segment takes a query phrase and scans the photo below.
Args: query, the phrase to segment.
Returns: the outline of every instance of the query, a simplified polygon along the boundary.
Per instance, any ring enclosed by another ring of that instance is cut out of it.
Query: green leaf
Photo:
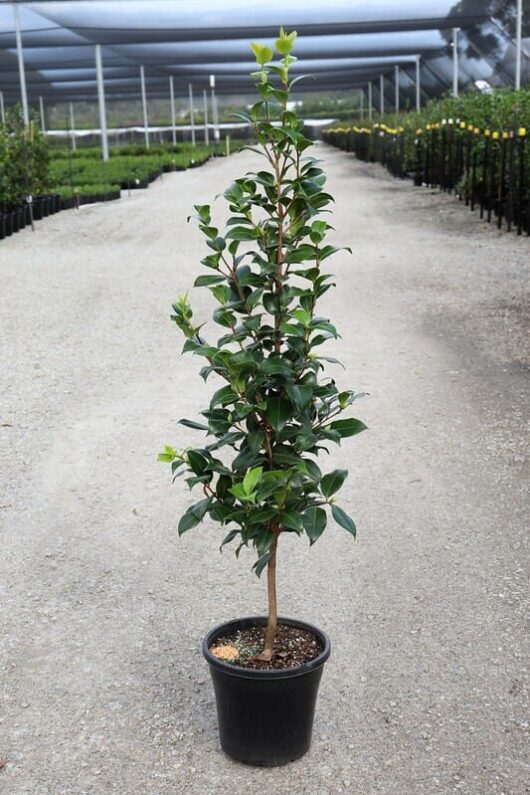
[[[199,218],[203,224],[210,224],[210,205],[194,205],[194,209],[195,209],[197,213]]]
[[[292,50],[297,36],[297,32],[293,31],[289,34],[285,34],[283,27],[280,30],[280,37],[276,40],[275,45],[277,52],[282,55],[288,55]]]
[[[332,495],[340,489],[349,472],[347,470],[337,469],[326,475],[322,478],[321,485],[321,490],[325,497],[329,499]]]
[[[238,394],[229,386],[226,386],[216,391],[213,396],[210,403],[211,408],[213,408],[217,405],[228,405],[237,401],[239,398]]]
[[[200,453],[195,450],[187,450],[187,457],[190,467],[196,475],[201,475],[204,471],[208,464],[208,459]]]
[[[280,431],[285,425],[291,416],[293,408],[292,403],[284,398],[272,397],[267,400],[267,418],[270,424],[276,431]]]
[[[236,204],[240,201],[243,196],[243,192],[241,186],[237,182],[233,182],[224,192],[224,197],[230,202]]]
[[[260,557],[258,559],[252,567],[255,572],[257,577],[259,578],[263,570],[267,565],[269,561],[271,554],[269,550]]]
[[[229,239],[243,241],[251,241],[257,239],[257,233],[255,229],[242,226],[232,228],[226,235],[226,238]]]
[[[247,438],[248,446],[252,453],[256,454],[260,451],[263,446],[264,442],[264,433],[261,431],[252,431],[248,433]]]
[[[325,259],[342,249],[329,245],[328,245],[321,249],[319,255],[319,259],[321,262]]]
[[[272,356],[263,360],[260,365],[260,370],[267,375],[282,375],[287,376],[292,375],[292,370],[288,360],[282,357],[274,357]]]
[[[287,262],[292,263],[300,263],[307,260],[314,260],[316,257],[316,252],[314,247],[307,244],[303,244],[290,252],[287,257]]]
[[[222,551],[223,547],[227,544],[229,543],[241,533],[238,529],[233,529],[229,531],[229,532],[225,537],[222,542],[219,548],[220,551]]]
[[[264,509],[259,509],[252,511],[248,520],[248,525],[260,524],[262,525],[268,523],[277,513],[275,509],[271,508],[266,508]],[[263,495],[260,493],[260,499]]]
[[[356,537],[356,527],[352,519],[337,505],[333,504],[331,507],[333,517],[338,524],[345,529],[355,537]]]
[[[367,429],[367,426],[359,420],[354,418],[350,418],[348,419],[337,420],[324,427],[340,432],[339,433],[342,439],[353,436]]]
[[[208,426],[197,422],[186,419],[182,419],[177,422],[182,425],[193,429],[207,431],[209,430]]]
[[[263,305],[267,312],[273,315],[279,314],[281,310],[280,301],[279,296],[272,293],[265,293],[263,296]]]
[[[171,455],[164,453],[158,453],[157,457],[157,461],[165,463],[170,463],[173,461],[173,457]]]
[[[230,493],[234,495],[236,498],[242,502],[254,502],[256,498],[256,492],[248,493],[243,483],[239,483],[234,486],[228,489]]]
[[[300,308],[295,310],[292,314],[304,327],[308,327],[311,322],[311,316],[309,312],[304,309]]]
[[[256,488],[261,478],[263,470],[263,467],[256,467],[249,470],[246,474],[243,481],[243,488],[247,494],[251,494]]]
[[[314,221],[311,226],[310,238],[312,242],[316,245],[322,241],[325,235],[328,226],[325,221]]]
[[[294,384],[287,384],[286,389],[289,396],[296,406],[302,410],[310,403],[313,395],[313,389],[311,386]]]
[[[345,369],[343,363],[339,360],[333,357],[321,356],[319,356],[318,359],[319,361],[323,361],[334,364],[338,364],[339,365]]]
[[[211,503],[211,498],[206,498],[191,506],[181,518],[178,527],[178,532],[179,536],[196,526],[201,522]]]
[[[323,532],[327,523],[327,518],[325,510],[320,507],[310,507],[303,513],[303,522],[305,530],[310,540],[310,544],[313,545]]]
[[[303,528],[303,524],[301,515],[295,511],[289,510],[282,513],[279,518],[281,525],[287,528],[296,530],[297,531],[301,531]]]
[[[218,284],[225,281],[225,277],[220,275],[202,275],[197,277],[194,283],[194,287],[205,287]]]
[[[157,460],[161,462],[171,462],[177,457],[177,453],[175,449],[171,446],[165,445],[164,447],[164,451],[158,454]]]
[[[264,66],[273,59],[273,51],[268,46],[255,42],[251,42],[250,46],[255,56],[256,61],[259,65]]]

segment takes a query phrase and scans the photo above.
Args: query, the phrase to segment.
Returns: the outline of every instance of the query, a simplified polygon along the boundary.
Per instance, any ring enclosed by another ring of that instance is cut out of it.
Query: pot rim
[[[286,625],[299,627],[310,631],[319,639],[322,645],[322,650],[319,655],[312,660],[291,668],[281,669],[253,669],[237,666],[219,659],[212,654],[209,649],[215,639],[221,635],[235,630],[240,625],[248,626],[257,625],[267,625],[267,616],[246,616],[225,622],[216,626],[207,633],[203,639],[202,646],[202,653],[211,668],[221,671],[226,674],[241,678],[260,680],[292,678],[303,675],[322,667],[329,657],[331,650],[331,642],[327,633],[314,625],[301,620],[278,616],[278,622]]]

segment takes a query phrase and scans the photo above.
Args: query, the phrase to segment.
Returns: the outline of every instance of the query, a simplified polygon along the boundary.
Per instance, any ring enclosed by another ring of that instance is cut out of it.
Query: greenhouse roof
[[[394,77],[394,66],[400,66],[400,90],[412,92],[416,56],[421,56],[421,92],[432,97],[450,88],[452,69],[452,28],[459,28],[459,75],[461,86],[481,79],[494,86],[513,84],[515,55],[511,27],[515,3],[498,0],[358,0],[194,0],[50,0],[46,2],[18,2],[27,85],[30,102],[41,96],[51,101],[96,99],[95,44],[101,44],[107,98],[138,97],[140,90],[140,66],[144,66],[148,96],[155,97],[168,95],[168,77],[173,76],[176,94],[185,95],[191,82],[197,91],[209,87],[209,75],[215,75],[218,94],[243,94],[254,88],[249,74],[254,67],[248,44],[251,39],[272,43],[280,24],[299,33],[296,51],[299,60],[292,71],[314,77],[299,84],[300,90],[330,90],[361,88],[382,74]],[[0,88],[9,102],[20,97],[13,2],[0,1]],[[528,58],[523,60],[523,82],[528,82]]]

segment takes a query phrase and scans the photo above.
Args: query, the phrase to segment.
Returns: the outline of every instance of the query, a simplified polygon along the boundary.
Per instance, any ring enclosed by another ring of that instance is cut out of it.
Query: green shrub
[[[17,106],[6,111],[6,125],[0,125],[0,203],[7,205],[18,205],[29,195],[39,195],[47,192],[50,188],[49,169],[49,146],[35,123],[31,121],[29,127],[24,125],[21,109]]]

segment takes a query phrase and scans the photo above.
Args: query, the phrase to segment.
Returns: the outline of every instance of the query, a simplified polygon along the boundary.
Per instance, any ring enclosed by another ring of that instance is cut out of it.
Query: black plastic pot
[[[33,201],[33,214],[34,220],[41,220],[43,216],[42,207],[42,197],[38,196]]]
[[[266,617],[247,617],[219,625],[208,633],[203,642],[203,654],[209,664],[215,692],[221,745],[224,752],[237,761],[256,766],[276,766],[286,764],[304,755],[310,746],[317,693],[324,665],[330,654],[330,641],[327,635],[317,627],[301,621],[280,618],[278,623],[310,630],[319,640],[323,650],[316,659],[297,667],[281,670],[256,670],[238,667],[217,658],[208,651],[216,639],[251,626],[266,625]]]

